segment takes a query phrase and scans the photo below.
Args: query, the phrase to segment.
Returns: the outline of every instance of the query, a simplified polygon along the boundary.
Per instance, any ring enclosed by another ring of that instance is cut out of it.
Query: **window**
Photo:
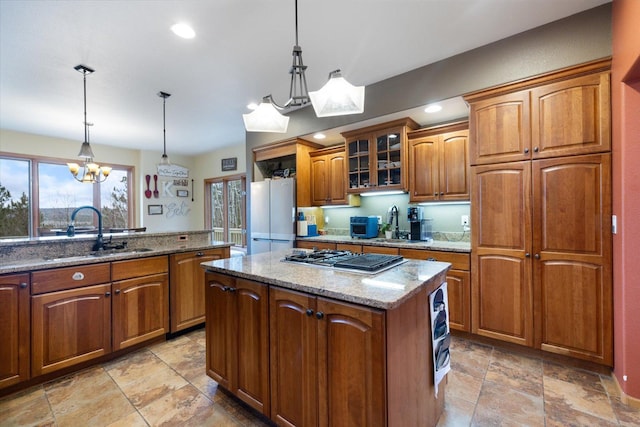
[[[214,239],[228,242],[232,242],[235,246],[246,247],[246,213],[245,209],[246,187],[246,179],[244,175],[235,175],[222,178],[211,179],[205,180],[207,198],[205,218],[207,218],[207,222],[206,226],[212,228],[214,235]]]
[[[133,212],[130,185],[133,167],[115,166],[106,182],[95,184],[86,184],[76,181],[70,173],[64,160],[43,159],[34,157],[10,157],[1,155],[0,163],[0,238],[33,237],[64,233],[69,223],[71,214],[75,208],[90,205],[100,210],[103,217],[103,229],[107,231],[111,228],[126,228],[133,223]],[[79,212],[75,222],[77,232],[87,231],[92,232],[98,227],[97,216],[90,210]],[[31,181],[36,185],[30,186]]]

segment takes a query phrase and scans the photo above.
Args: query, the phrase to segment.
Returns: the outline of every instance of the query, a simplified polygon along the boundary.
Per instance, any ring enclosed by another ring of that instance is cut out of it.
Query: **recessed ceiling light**
[[[433,113],[438,112],[442,110],[442,106],[437,104],[431,104],[427,106],[424,111],[428,113]]]
[[[322,133],[317,133],[313,135],[313,138],[316,139],[325,139],[326,137],[326,135]]]
[[[194,38],[196,34],[192,27],[185,23],[175,23],[171,28],[172,32],[181,38],[190,39]]]
[[[258,108],[258,104],[254,102],[252,102],[246,106],[250,110],[256,110],[254,109]]]

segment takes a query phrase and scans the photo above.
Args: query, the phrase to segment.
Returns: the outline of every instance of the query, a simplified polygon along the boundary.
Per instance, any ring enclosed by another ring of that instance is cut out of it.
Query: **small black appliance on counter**
[[[433,219],[429,218],[427,219],[423,218],[423,208],[419,206],[415,207],[409,207],[407,211],[407,216],[410,227],[410,240],[415,241],[428,241],[432,240],[432,225]]]

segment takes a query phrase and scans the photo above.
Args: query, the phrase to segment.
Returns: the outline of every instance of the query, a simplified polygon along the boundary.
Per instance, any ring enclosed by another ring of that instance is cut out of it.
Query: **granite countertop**
[[[152,256],[217,248],[228,247],[232,246],[232,243],[220,241],[211,241],[207,243],[185,241],[187,242],[177,242],[173,245],[167,244],[150,248],[128,248],[116,251],[106,251],[99,255],[87,255],[52,257],[43,257],[29,258],[14,260],[3,260],[0,264],[0,274],[33,271],[54,268],[90,264],[148,257]]]
[[[357,244],[371,246],[382,246],[403,248],[412,249],[424,249],[440,251],[471,253],[471,246],[470,242],[460,241],[443,241],[435,240],[430,242],[422,241],[412,241],[401,239],[372,238],[372,239],[353,238],[347,235],[322,235],[311,237],[297,237],[296,239],[302,241]]]
[[[445,279],[446,273],[452,264],[442,262],[411,260],[378,274],[370,274],[340,271],[329,268],[312,266],[307,264],[288,263],[281,260],[291,251],[289,250],[205,262],[200,265],[209,272],[217,272],[294,290],[382,309],[393,309],[416,293],[424,286],[429,286],[428,293],[433,292]]]

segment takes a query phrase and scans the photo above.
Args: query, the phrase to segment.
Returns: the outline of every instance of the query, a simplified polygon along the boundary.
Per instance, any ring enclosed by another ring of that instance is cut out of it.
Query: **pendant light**
[[[172,95],[161,91],[157,95],[163,99],[163,153],[160,161],[160,165],[170,165],[169,159],[166,153],[166,99]]]
[[[250,114],[243,114],[243,118],[246,130],[252,132],[262,132],[285,133],[288,127],[289,117],[280,114],[270,95],[264,97],[260,105]]]
[[[325,117],[356,114],[364,113],[364,86],[353,86],[342,77],[339,69],[329,73],[329,80],[320,90],[311,92],[309,94],[313,106],[317,117]]]
[[[67,163],[70,172],[77,181],[84,183],[91,183],[104,182],[113,168],[105,166],[100,166],[93,161],[94,155],[89,142],[89,126],[94,125],[87,122],[86,99],[86,75],[94,72],[94,70],[84,65],[78,65],[73,68],[83,74],[84,100],[84,131],[85,135],[78,157],[84,159],[82,167],[77,163]],[[80,173],[80,179],[78,176]]]

